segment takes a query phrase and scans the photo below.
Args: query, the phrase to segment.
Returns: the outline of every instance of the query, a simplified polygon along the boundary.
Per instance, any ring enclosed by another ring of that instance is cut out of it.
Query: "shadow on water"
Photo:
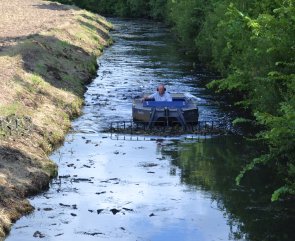
[[[162,152],[164,156],[169,156],[172,160],[172,164],[180,168],[180,177],[182,182],[194,188],[203,190],[210,193],[211,199],[217,202],[218,209],[222,211],[226,217],[231,231],[229,235],[229,239],[234,240],[278,240],[283,241],[294,240],[295,236],[293,231],[295,220],[295,207],[292,199],[283,203],[278,202],[274,203],[269,202],[276,182],[273,178],[274,174],[270,169],[257,169],[253,172],[248,174],[243,180],[241,186],[235,185],[235,179],[246,161],[259,155],[259,150],[263,149],[262,145],[256,142],[247,142],[242,137],[236,136],[222,136],[217,138],[207,139],[202,139],[188,143],[178,143],[175,147],[175,143],[167,146],[163,146]],[[268,184],[273,182],[273,186]]]

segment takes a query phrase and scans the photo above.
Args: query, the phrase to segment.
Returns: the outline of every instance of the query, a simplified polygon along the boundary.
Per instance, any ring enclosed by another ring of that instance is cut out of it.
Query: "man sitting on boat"
[[[172,101],[172,99],[171,95],[167,92],[166,93],[166,89],[164,85],[162,84],[160,84],[157,89],[157,92],[154,93],[148,96],[144,96],[143,99],[144,100],[150,99],[154,99],[156,101]]]

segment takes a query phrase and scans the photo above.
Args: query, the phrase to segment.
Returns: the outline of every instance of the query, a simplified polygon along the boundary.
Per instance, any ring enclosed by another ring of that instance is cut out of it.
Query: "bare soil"
[[[36,0],[1,0],[0,7],[0,46],[12,44],[17,40],[21,38],[26,38],[31,35],[50,29],[57,25],[59,25],[63,22],[71,21],[71,19],[74,14],[74,10],[72,6],[61,5],[57,3],[53,2],[44,1]]]
[[[31,119],[32,125],[29,132],[20,131],[13,133],[4,132],[0,125],[0,240],[6,236],[13,222],[33,209],[26,197],[40,192],[48,187],[50,179],[57,174],[57,166],[47,156],[61,143],[71,124],[70,120],[79,114],[83,101],[84,86],[92,77],[95,72],[96,62],[96,57],[100,55],[103,47],[109,45],[108,31],[111,26],[104,18],[72,6],[67,6],[52,2],[37,0],[1,0],[0,5],[0,123],[2,117],[8,118],[13,115],[21,118],[26,117]],[[12,127],[14,122],[6,130]]]

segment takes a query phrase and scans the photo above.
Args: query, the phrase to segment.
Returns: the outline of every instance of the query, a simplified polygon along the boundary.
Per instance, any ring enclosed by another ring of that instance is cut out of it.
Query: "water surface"
[[[59,165],[59,175],[51,184],[49,190],[29,200],[36,208],[34,212],[18,221],[14,226],[8,241],[22,241],[38,239],[47,240],[75,240],[174,241],[183,241],[198,240],[202,241],[227,240],[294,240],[294,210],[291,205],[269,204],[271,187],[265,186],[271,179],[270,173],[263,172],[255,176],[248,176],[240,187],[236,186],[234,180],[246,161],[258,155],[261,149],[256,143],[248,143],[243,138],[235,136],[201,136],[172,138],[133,136],[115,136],[102,131],[113,121],[131,119],[131,99],[146,92],[153,92],[159,83],[165,83],[169,92],[189,92],[198,96],[201,120],[217,120],[224,123],[230,123],[231,114],[222,110],[208,91],[200,84],[214,76],[200,67],[195,68],[190,60],[184,55],[168,30],[164,25],[146,21],[125,21],[113,19],[116,29],[112,34],[115,42],[99,60],[98,76],[88,87],[85,99],[84,114],[73,123],[73,132],[67,136],[64,145],[52,154],[51,158]]]

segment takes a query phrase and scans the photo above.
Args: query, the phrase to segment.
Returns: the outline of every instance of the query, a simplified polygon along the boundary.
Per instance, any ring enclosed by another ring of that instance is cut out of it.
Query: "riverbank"
[[[96,71],[97,64],[96,59],[110,42],[108,32],[111,26],[104,18],[72,6],[67,6],[40,0],[6,0],[1,2],[0,11],[0,122],[0,240],[8,233],[12,223],[23,215],[34,210],[26,198],[47,188],[51,179],[57,172],[57,166],[47,157],[63,140],[71,125],[71,119],[79,115],[83,102],[83,95],[85,91],[85,86],[92,78]]]

